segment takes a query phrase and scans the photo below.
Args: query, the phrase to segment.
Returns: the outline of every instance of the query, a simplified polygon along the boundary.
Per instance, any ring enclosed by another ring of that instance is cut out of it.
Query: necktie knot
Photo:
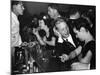
[[[68,42],[68,39],[65,39],[66,42]]]

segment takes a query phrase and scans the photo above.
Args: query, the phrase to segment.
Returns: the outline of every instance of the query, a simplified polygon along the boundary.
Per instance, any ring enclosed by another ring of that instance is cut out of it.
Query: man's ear
[[[86,30],[84,29],[86,28],[82,27],[81,26],[80,31],[84,32]]]
[[[58,12],[57,9],[53,9],[55,10],[53,11],[57,13]]]

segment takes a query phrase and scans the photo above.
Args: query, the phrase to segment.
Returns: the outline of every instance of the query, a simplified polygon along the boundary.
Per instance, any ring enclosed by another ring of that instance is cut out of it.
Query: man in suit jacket
[[[70,68],[70,64],[76,60],[77,59],[73,60],[75,59],[68,61],[66,61],[68,56],[66,55],[68,55],[73,51],[75,50],[76,46],[76,44],[74,43],[72,35],[70,33],[69,28],[66,22],[63,18],[58,18],[55,23],[55,26],[53,30],[54,30],[55,35],[59,36],[58,37],[58,41],[57,39],[55,50],[56,48],[55,52],[56,58],[60,59],[57,61],[61,63],[59,64],[60,70],[69,70]]]

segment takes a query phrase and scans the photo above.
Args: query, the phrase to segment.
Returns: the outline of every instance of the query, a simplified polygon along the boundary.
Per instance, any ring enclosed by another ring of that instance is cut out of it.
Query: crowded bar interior
[[[90,5],[69,4],[55,3],[42,2],[30,1],[21,1],[11,0],[11,47],[11,73],[12,75],[17,74],[29,74],[36,73],[53,72],[66,71],[70,71],[87,70],[96,69],[96,47],[95,49],[96,43],[95,45],[96,39],[96,14],[95,16],[96,10],[96,6]]]

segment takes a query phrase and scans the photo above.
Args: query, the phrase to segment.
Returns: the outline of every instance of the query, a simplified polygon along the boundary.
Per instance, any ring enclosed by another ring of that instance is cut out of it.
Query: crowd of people
[[[20,22],[18,18],[19,15],[23,15],[24,9],[25,9],[22,2],[18,1],[12,1],[11,4],[11,11],[12,9],[11,16],[11,55],[12,67],[12,71],[16,73],[14,69],[20,64],[18,61],[21,60],[25,61],[24,65],[28,70],[28,64],[30,63],[32,64],[30,69],[33,71],[28,72],[26,73],[43,72],[48,72],[65,71],[80,70],[84,70],[95,69],[96,67],[96,49],[95,44],[96,46],[95,39],[95,14],[93,9],[87,9],[89,10],[85,13],[83,13],[77,9],[76,8],[70,9],[69,14],[63,13],[67,15],[68,16],[63,16],[61,11],[59,9],[59,4],[48,4],[48,14],[41,13],[40,15],[34,15],[29,26],[24,26],[24,28],[20,28]],[[18,57],[18,55],[15,53],[18,53],[19,50],[19,57],[22,51],[24,58],[20,59],[21,58],[16,58],[14,57]],[[17,66],[14,65],[18,64],[17,65]],[[21,30],[21,34],[20,32]]]

